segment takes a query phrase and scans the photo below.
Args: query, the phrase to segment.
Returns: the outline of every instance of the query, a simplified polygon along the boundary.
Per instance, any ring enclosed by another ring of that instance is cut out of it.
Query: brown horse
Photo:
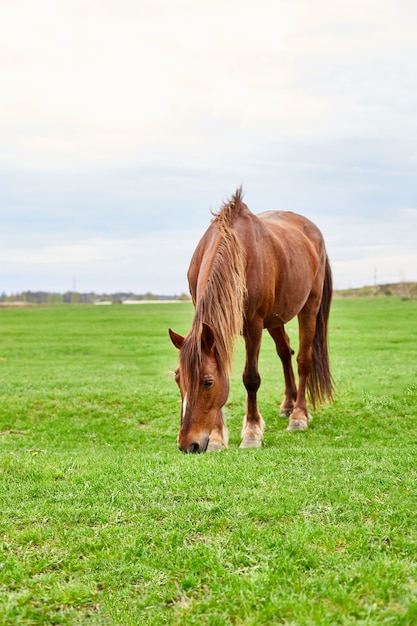
[[[260,447],[262,440],[264,423],[257,405],[257,393],[260,383],[258,360],[263,328],[267,329],[273,339],[284,369],[285,391],[280,414],[289,418],[288,431],[306,430],[310,417],[306,402],[306,392],[314,408],[326,399],[332,400],[332,386],[327,347],[327,327],[332,291],[332,277],[322,235],[316,226],[306,218],[291,212],[267,211],[254,216],[243,202],[240,187],[229,202],[217,213],[195,250],[188,272],[189,285],[195,309],[191,330],[185,338],[169,330],[172,342],[179,351],[179,365],[175,373],[182,400],[181,420],[178,441],[180,450],[193,453],[227,448],[227,429],[221,412],[229,393],[229,377],[235,337],[243,333],[246,346],[246,361],[243,374],[243,381],[247,391],[247,404],[242,433],[241,448]],[[299,351],[297,356],[299,384],[297,389],[291,362],[292,350],[283,325],[297,315],[299,325]]]

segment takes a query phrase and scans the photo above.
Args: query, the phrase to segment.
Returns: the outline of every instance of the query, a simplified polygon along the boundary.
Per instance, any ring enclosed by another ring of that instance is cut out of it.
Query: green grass
[[[259,399],[266,426],[264,446],[257,450],[238,450],[244,407],[244,390],[241,381],[243,346],[239,342],[227,413],[230,438],[229,451],[196,456],[183,455],[175,449],[180,409],[178,392],[172,376],[178,357],[167,336],[168,325],[181,334],[188,330],[192,316],[191,304],[96,307],[80,306],[0,310],[0,623],[6,625],[53,624],[95,625],[180,624],[240,625],[279,624],[296,625],[363,624],[412,625],[417,623],[417,357],[417,303],[393,298],[334,301],[330,321],[331,361],[337,389],[336,402],[317,412],[307,433],[286,433],[286,422],[277,416],[283,388],[281,368],[270,339],[266,334],[260,360],[262,383]],[[288,331],[296,346],[296,324],[292,323]]]

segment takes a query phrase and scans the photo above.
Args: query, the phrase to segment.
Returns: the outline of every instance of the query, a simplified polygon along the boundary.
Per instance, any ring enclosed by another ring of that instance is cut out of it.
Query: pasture
[[[226,416],[230,434],[228,451],[186,456],[176,449],[180,407],[179,392],[172,377],[178,358],[167,334],[168,326],[185,335],[193,317],[190,303],[100,307],[64,306],[0,310],[0,623],[6,625],[58,624],[135,626],[139,624],[232,625],[416,625],[417,619],[417,303],[389,297],[334,300],[330,318],[330,358],[336,386],[336,402],[317,411],[308,432],[287,433],[285,420],[278,417],[283,387],[282,371],[272,340],[265,333],[260,360],[261,385],[258,402],[267,426],[261,449],[239,450],[245,393],[241,380],[244,346],[238,342]],[[298,330],[294,321],[288,331],[295,349]]]

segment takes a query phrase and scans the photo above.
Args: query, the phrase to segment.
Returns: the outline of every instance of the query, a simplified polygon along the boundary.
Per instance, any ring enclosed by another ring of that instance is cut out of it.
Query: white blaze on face
[[[182,408],[182,418],[184,419],[185,417],[187,405],[187,396],[186,393],[183,399]]]

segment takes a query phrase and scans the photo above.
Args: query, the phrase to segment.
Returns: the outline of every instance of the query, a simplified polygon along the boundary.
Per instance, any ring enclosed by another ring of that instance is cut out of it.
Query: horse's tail
[[[325,400],[333,401],[333,382],[330,370],[328,350],[328,321],[332,296],[332,275],[329,261],[326,255],[325,275],[323,287],[322,298],[316,320],[316,330],[313,342],[313,350],[312,363],[308,379],[308,393],[313,409],[318,405],[323,404]]]

